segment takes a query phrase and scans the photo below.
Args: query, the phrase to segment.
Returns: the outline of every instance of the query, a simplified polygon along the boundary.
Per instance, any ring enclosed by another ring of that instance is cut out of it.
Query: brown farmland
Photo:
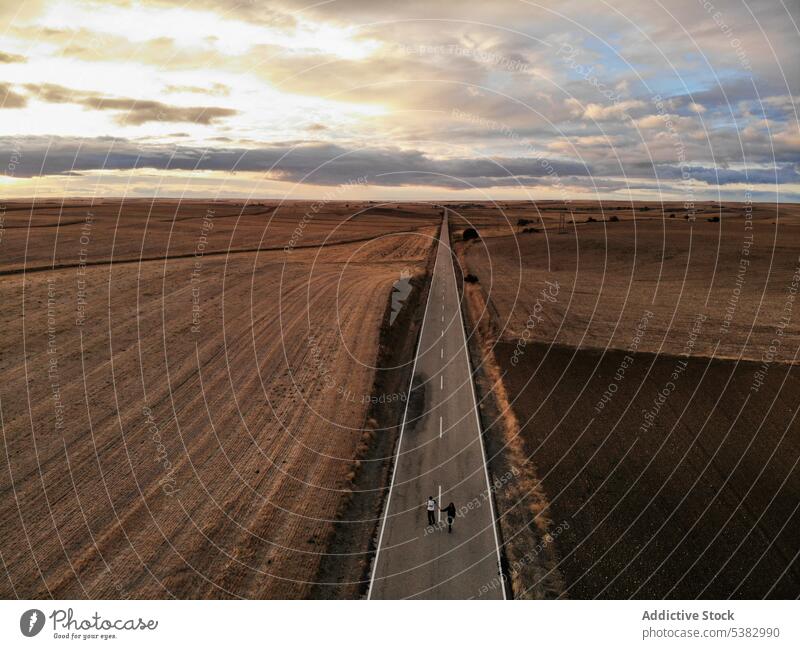
[[[800,593],[800,537],[800,425],[796,419],[800,396],[800,310],[794,297],[800,277],[800,207],[755,204],[751,214],[744,204],[700,204],[696,221],[688,222],[680,205],[576,203],[570,206],[545,202],[534,207],[511,203],[492,210],[480,205],[460,206],[454,241],[469,224],[478,230],[482,239],[456,246],[465,271],[478,281],[465,284],[469,314],[483,351],[480,362],[495,366],[488,374],[503,381],[499,392],[512,407],[496,419],[503,436],[501,456],[515,447],[536,478],[526,501],[504,501],[503,536],[512,542],[522,531],[516,509],[531,511],[529,519],[556,558],[544,567],[563,581],[562,596],[578,598],[726,598],[797,597]],[[515,583],[515,596],[536,592],[540,583]],[[567,213],[566,232],[559,233],[559,213]],[[537,582],[554,577],[540,572]]]
[[[439,218],[429,207],[324,204],[259,204],[108,200],[98,204],[9,205],[5,217],[0,274],[3,314],[0,354],[3,455],[0,549],[5,567],[0,594],[8,598],[303,597],[309,595],[336,518],[350,490],[373,385],[379,337],[393,285],[405,271],[413,276],[424,272]]]

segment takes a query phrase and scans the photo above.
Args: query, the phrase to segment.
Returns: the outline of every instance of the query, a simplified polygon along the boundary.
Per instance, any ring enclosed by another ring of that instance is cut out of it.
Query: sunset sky
[[[54,196],[212,196],[309,198],[335,194],[355,198],[406,199],[617,198],[742,200],[750,187],[756,200],[800,201],[800,127],[796,97],[800,89],[800,10],[798,0],[641,0],[534,2],[336,0],[314,4],[289,0],[0,0],[0,133],[3,169],[0,192],[7,197]]]

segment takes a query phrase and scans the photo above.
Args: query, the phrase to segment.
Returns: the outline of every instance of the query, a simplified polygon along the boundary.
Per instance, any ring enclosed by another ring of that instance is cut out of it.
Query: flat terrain
[[[3,471],[0,475],[0,548],[3,564],[0,597],[307,597],[338,512],[348,495],[371,396],[379,336],[395,282],[424,270],[440,218],[434,209],[327,204],[302,223],[312,204],[260,205],[106,201],[101,205],[41,206],[7,205],[2,240],[0,354]]]
[[[800,522],[800,426],[796,418],[800,396],[800,307],[791,298],[800,270],[800,210],[793,206],[755,205],[750,219],[743,204],[700,204],[696,222],[689,223],[678,206],[636,206],[575,204],[565,233],[559,233],[557,214],[567,206],[550,203],[537,206],[503,205],[503,211],[468,205],[459,210],[462,228],[473,224],[483,237],[459,247],[486,305],[482,317],[491,324],[486,337],[518,426],[527,465],[535,470],[548,502],[537,514],[559,531],[555,540],[566,597],[793,598],[800,595],[800,541],[794,531]],[[518,227],[519,217],[533,222]],[[505,527],[506,539],[516,532]]]
[[[379,520],[379,499],[353,499],[351,492],[383,493],[392,442],[365,451],[374,428],[376,361],[386,355],[387,339],[408,345],[409,318],[397,318],[404,331],[387,337],[392,288],[427,269],[439,225],[439,209],[429,204],[128,201],[7,203],[0,230],[0,415],[4,471],[0,472],[0,596],[74,598],[357,596]],[[485,422],[491,395],[478,394],[483,423],[503,428],[489,458],[491,477],[523,470],[494,493],[507,509],[501,510],[501,543],[522,541],[527,566],[509,565],[516,595],[590,597],[796,597],[800,595],[800,344],[798,301],[790,299],[800,263],[800,208],[740,204],[699,204],[693,223],[685,219],[681,205],[571,202],[450,204],[454,239],[473,226],[482,239],[456,246],[465,274],[469,336],[486,348],[511,408]],[[462,433],[465,396],[435,401],[436,379],[457,382],[451,362],[440,369],[434,357],[414,385],[426,385],[422,409],[412,411],[411,447],[397,466],[419,479],[433,460],[438,477],[456,475],[442,486],[444,501],[473,502],[464,490],[479,473],[476,463],[456,466],[478,448],[477,438],[450,437],[450,472],[429,453],[438,440],[437,408]],[[376,596],[473,596],[443,591],[455,557],[440,530],[420,540],[432,542],[434,590],[413,575],[421,553],[398,553],[425,512],[413,508],[441,479],[413,487],[402,479]],[[489,564],[488,529],[473,512],[456,522],[459,543],[478,541],[471,565]],[[348,555],[347,568],[320,566],[329,547]],[[513,526],[532,517],[546,551]],[[497,583],[484,586],[474,595],[500,597]],[[336,574],[334,586],[319,583],[320,575]],[[342,511],[357,512],[357,522],[342,521]],[[537,500],[513,500],[530,488]],[[378,372],[387,386],[394,370]],[[434,303],[455,308],[447,296]]]
[[[800,592],[799,539],[796,531],[800,525],[800,439],[797,416],[800,381],[796,366],[776,365],[757,394],[750,389],[758,364],[693,358],[649,429],[640,429],[657,396],[671,380],[678,358],[639,353],[621,381],[614,380],[626,353],[548,347],[538,343],[528,347],[525,361],[512,366],[513,344],[501,343],[496,351],[520,421],[527,456],[538,471],[551,506],[543,513],[564,530],[555,541],[561,557],[558,566],[566,585],[565,596],[572,598],[796,598]],[[598,414],[593,407],[610,384],[619,386],[613,398]]]
[[[475,224],[484,236],[482,243],[471,243],[467,255],[468,270],[477,275],[503,340],[515,340],[522,334],[546,280],[559,283],[558,297],[541,311],[542,319],[530,328],[531,339],[584,348],[628,348],[645,311],[653,312],[638,350],[659,353],[681,353],[686,341],[685,332],[700,312],[710,318],[695,342],[694,353],[736,359],[759,359],[772,338],[800,252],[800,206],[784,207],[777,225],[774,206],[756,205],[749,230],[741,208],[728,207],[720,222],[707,222],[719,213],[708,205],[701,205],[702,213],[692,225],[680,217],[681,211],[665,211],[665,218],[654,208],[632,214],[606,205],[605,217],[619,215],[620,222],[604,222],[598,206],[573,205],[574,223],[567,222],[566,234],[558,234],[555,217],[542,206],[543,219],[536,221],[536,211],[528,207],[525,218],[535,220],[530,226],[515,226],[523,212],[518,209],[461,211],[461,220]],[[535,227],[539,232],[522,234],[524,227]]]
[[[0,259],[0,274],[23,270],[30,271],[44,267],[77,265],[84,225],[92,220],[89,263],[123,262],[192,256],[197,252],[201,235],[205,237],[202,252],[207,256],[264,250],[315,247],[321,244],[351,241],[362,242],[393,231],[417,229],[431,224],[434,211],[418,205],[296,201],[239,202],[231,201],[206,202],[194,201],[127,199],[123,201],[107,199],[94,202],[82,201],[6,202],[3,223],[3,255]]]

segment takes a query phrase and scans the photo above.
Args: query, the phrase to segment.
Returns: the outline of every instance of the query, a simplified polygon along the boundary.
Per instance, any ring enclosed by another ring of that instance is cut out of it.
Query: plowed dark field
[[[522,428],[526,450],[543,483],[550,502],[548,514],[557,525],[567,522],[569,527],[556,539],[569,598],[796,598],[800,592],[800,535],[800,440],[797,417],[800,376],[797,365],[772,367],[757,394],[750,390],[758,364],[693,358],[652,426],[643,432],[644,415],[670,380],[680,358],[639,353],[621,381],[614,379],[627,354],[529,345],[524,362],[512,366],[513,344],[501,343],[497,350]],[[598,414],[594,407],[610,384],[618,386],[613,397]]]

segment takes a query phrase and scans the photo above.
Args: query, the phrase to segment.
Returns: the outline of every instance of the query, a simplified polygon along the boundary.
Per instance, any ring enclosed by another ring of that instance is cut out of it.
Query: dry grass
[[[562,596],[563,590],[555,544],[549,541],[553,524],[548,512],[549,505],[533,465],[525,451],[518,421],[510,402],[502,377],[502,372],[493,351],[497,338],[497,332],[479,283],[465,283],[463,285],[468,318],[472,324],[471,330],[477,333],[481,355],[480,365],[488,380],[499,420],[493,423],[501,425],[503,433],[503,454],[515,477],[495,493],[504,540],[504,550],[509,566],[512,590],[526,600]],[[464,246],[457,245],[456,250],[463,268]],[[541,551],[532,553],[534,547],[542,547]]]

